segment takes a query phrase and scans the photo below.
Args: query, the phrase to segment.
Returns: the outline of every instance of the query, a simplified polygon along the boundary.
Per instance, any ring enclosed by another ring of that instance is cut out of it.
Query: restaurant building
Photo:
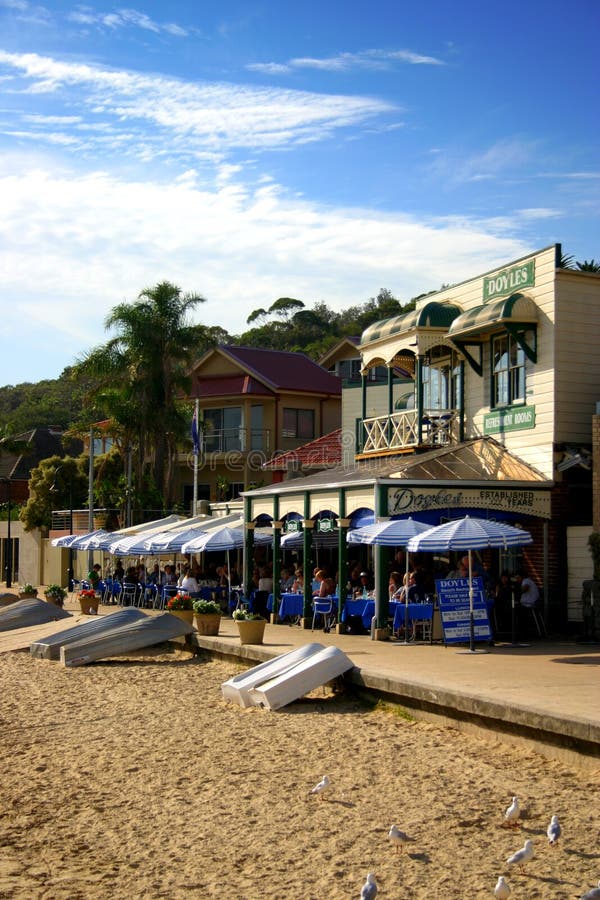
[[[345,579],[348,529],[372,520],[410,516],[433,525],[469,514],[498,520],[527,529],[535,539],[532,546],[491,555],[489,562],[496,572],[524,567],[539,584],[548,627],[563,629],[581,619],[581,582],[593,573],[586,538],[592,530],[592,421],[600,395],[600,275],[561,267],[561,246],[551,246],[418,300],[413,311],[370,325],[359,340],[360,382],[342,390],[342,466],[244,493],[246,530],[245,573],[248,580],[253,551],[252,532],[257,523],[274,525],[274,583],[278,585],[279,543],[282,533],[302,529],[305,570],[310,570],[319,533],[337,532],[340,581]],[[387,596],[388,551],[374,547],[376,590]],[[386,386],[368,376],[374,369],[387,371]],[[306,587],[305,612],[310,610],[310,592]]]

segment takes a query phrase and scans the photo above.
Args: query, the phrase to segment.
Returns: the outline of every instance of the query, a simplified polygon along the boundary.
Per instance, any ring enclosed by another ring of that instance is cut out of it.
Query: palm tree
[[[181,289],[167,280],[141,291],[136,302],[119,304],[112,309],[105,322],[106,329],[117,332],[107,343],[93,349],[79,361],[75,375],[92,375],[97,383],[90,397],[102,403],[108,413],[122,429],[123,445],[137,446],[138,486],[142,481],[145,467],[148,462],[157,490],[164,496],[165,469],[169,451],[185,427],[183,413],[175,400],[189,389],[188,372],[191,362],[213,342],[210,332],[205,326],[189,324],[188,315],[205,299],[197,294],[183,293]]]

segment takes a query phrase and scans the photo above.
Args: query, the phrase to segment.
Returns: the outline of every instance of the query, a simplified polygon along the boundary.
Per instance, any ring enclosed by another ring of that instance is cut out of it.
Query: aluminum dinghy
[[[193,626],[168,612],[155,617],[148,616],[104,633],[89,636],[84,639],[60,647],[60,661],[67,667],[82,666],[101,659],[126,655],[131,652],[165,642],[174,638],[183,637],[193,632]]]
[[[106,633],[125,624],[147,618],[146,614],[140,609],[133,607],[125,607],[106,615],[98,616],[55,634],[45,636],[30,644],[30,653],[32,657],[53,660],[58,660],[60,656],[60,649],[62,645],[70,644],[88,637]]]
[[[299,663],[309,658],[323,649],[323,645],[318,643],[309,643],[294,650],[271,659],[233,677],[221,685],[222,694],[224,698],[236,702],[243,707],[249,707],[255,704],[249,692],[257,686],[287,672]]]
[[[307,694],[312,690],[333,680],[354,667],[351,661],[338,647],[328,646],[296,664],[293,668],[276,676],[268,681],[257,684],[249,693],[253,704],[272,710],[276,710]]]
[[[46,623],[71,617],[71,613],[54,604],[35,598],[25,598],[0,609],[0,631],[8,631]]]

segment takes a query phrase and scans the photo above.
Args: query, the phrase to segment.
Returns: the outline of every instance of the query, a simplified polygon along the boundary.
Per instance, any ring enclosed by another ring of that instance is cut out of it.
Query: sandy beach
[[[600,880],[600,773],[566,767],[530,752],[409,719],[392,706],[373,705],[323,688],[278,713],[241,708],[221,699],[220,683],[241,669],[239,665],[162,647],[155,652],[72,670],[19,653],[0,654],[0,898],[215,897],[224,900],[357,898],[368,871],[376,873],[381,898],[471,898],[492,896],[498,875],[506,875],[514,898],[577,898]],[[535,857],[520,875],[505,860],[529,838],[534,841]],[[515,793],[522,800],[523,818],[519,829],[503,828],[503,813]],[[390,847],[386,835],[394,822],[412,838],[401,854]],[[558,814],[564,833],[557,847],[549,847],[545,832],[552,814]],[[333,786],[323,802],[308,793],[324,773],[329,775]]]

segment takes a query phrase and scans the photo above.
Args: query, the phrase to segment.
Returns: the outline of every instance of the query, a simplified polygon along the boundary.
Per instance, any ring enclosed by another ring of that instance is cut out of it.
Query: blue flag
[[[198,456],[200,449],[199,442],[198,423],[197,412],[195,408],[193,415],[191,426],[191,434],[193,445],[193,454]]]

